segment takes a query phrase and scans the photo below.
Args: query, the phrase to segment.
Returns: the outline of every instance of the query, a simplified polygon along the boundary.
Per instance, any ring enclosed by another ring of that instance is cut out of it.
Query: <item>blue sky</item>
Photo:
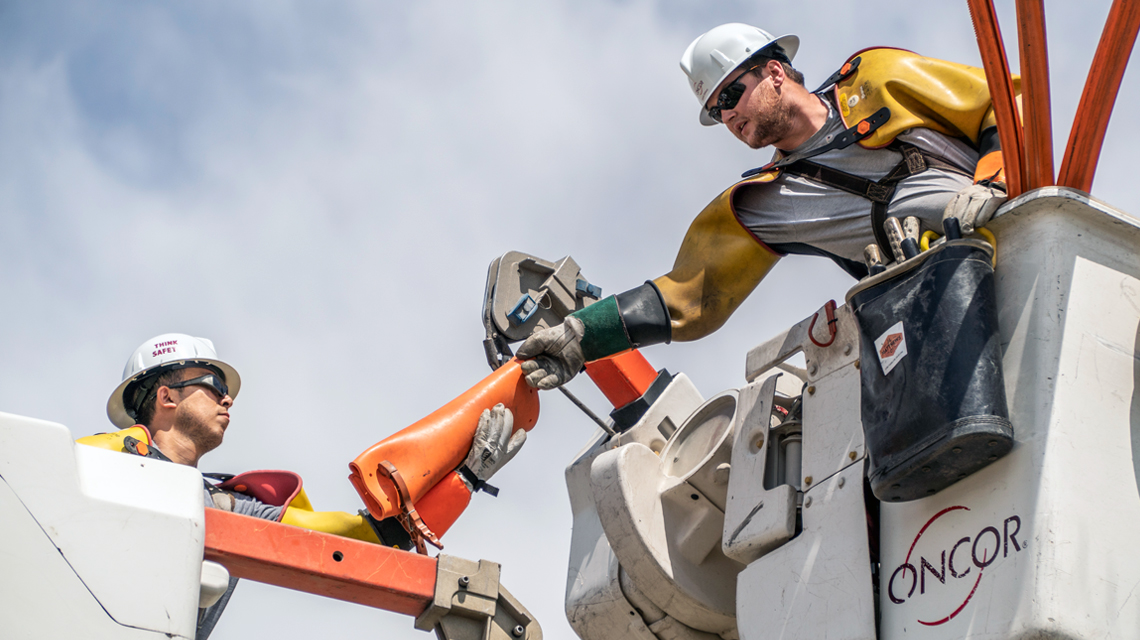
[[[486,375],[479,315],[487,263],[515,248],[550,259],[572,254],[591,280],[613,294],[668,271],[688,221],[742,171],[766,162],[769,151],[751,152],[719,128],[703,128],[677,62],[687,43],[715,24],[735,20],[802,37],[797,65],[813,87],[859,48],[886,44],[965,63],[980,63],[965,2],[762,3],[661,1],[442,2],[0,2],[0,282],[5,311],[0,323],[0,409],[60,422],[80,436],[108,429],[103,407],[131,350],[151,335],[175,330],[211,338],[244,379],[226,444],[202,462],[206,470],[289,469],[300,472],[317,508],[355,510],[361,506],[347,479],[347,462],[369,445],[434,410]],[[561,396],[545,394],[541,420],[521,456],[499,475],[500,498],[479,497],[445,540],[451,555],[502,562],[504,583],[538,616],[549,638],[572,637],[561,611],[571,522],[561,471],[593,429]],[[851,282],[825,260],[785,259],[724,329],[702,342],[647,349],[651,363],[688,374],[706,396],[742,384],[745,352],[844,293]],[[405,618],[246,582],[213,636],[220,639],[369,633],[387,638],[426,638]],[[1056,148],[1063,148],[1109,1],[1048,4]],[[1137,70],[1128,71],[1092,194],[1128,212],[1140,212],[1129,145],[1136,142]],[[1016,32],[1011,1],[997,4],[1016,70]],[[571,387],[601,413],[604,399],[583,378]]]

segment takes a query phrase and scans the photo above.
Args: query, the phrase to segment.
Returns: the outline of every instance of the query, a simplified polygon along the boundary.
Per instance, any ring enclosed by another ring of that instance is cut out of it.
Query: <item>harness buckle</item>
[[[866,196],[874,202],[879,202],[885,204],[889,203],[894,191],[894,186],[886,186],[876,183],[871,183],[867,185],[867,191]]]
[[[923,154],[915,147],[909,147],[904,151],[904,155],[908,171],[911,175],[917,173],[924,171],[928,168]]]

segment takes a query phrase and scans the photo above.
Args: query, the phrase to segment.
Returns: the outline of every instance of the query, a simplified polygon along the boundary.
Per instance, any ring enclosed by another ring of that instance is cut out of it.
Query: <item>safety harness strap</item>
[[[826,79],[813,93],[819,93],[845,79],[855,72],[861,62],[861,56],[856,56],[845,64],[838,70]]]
[[[155,447],[149,446],[138,439],[128,435],[123,437],[123,446],[126,452],[144,457],[170,462],[172,461]]]
[[[876,181],[806,160],[799,160],[783,167],[785,172],[867,199],[872,203],[871,212],[872,230],[877,243],[885,255],[893,255],[884,229],[888,208],[899,182],[908,177],[933,167],[969,176],[968,172],[943,158],[912,145],[895,140],[887,148],[902,154],[903,158],[886,176]]]
[[[213,501],[213,507],[219,509],[226,511],[233,512],[236,501],[234,493],[223,489],[204,481],[205,487]]]

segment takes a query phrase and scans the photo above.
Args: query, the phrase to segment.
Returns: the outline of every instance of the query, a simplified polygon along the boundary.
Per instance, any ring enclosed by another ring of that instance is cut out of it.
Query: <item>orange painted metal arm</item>
[[[1016,108],[1015,96],[1007,59],[992,0],[967,0],[970,10],[995,113],[1004,162],[1008,193],[1012,197],[1024,192],[1024,149],[1021,125]]]
[[[1058,184],[1089,192],[1091,188],[1108,123],[1130,55],[1140,29],[1140,4],[1134,0],[1115,0],[1110,10],[1076,113],[1058,179]]]
[[[1020,58],[1024,123],[1025,165],[1025,189],[1031,189],[1054,185],[1054,173],[1049,74],[1044,8],[1043,0],[1017,0],[1018,33],[1021,52]]]
[[[438,560],[427,556],[214,509],[206,508],[205,558],[222,564],[232,576],[417,617],[433,600]]]

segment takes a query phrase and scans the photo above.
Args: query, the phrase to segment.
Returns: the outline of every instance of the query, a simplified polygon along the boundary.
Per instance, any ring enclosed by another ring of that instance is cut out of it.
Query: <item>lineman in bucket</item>
[[[154,337],[136,348],[124,369],[123,380],[112,393],[107,404],[107,414],[120,431],[81,438],[78,443],[195,467],[202,456],[220,446],[231,421],[230,410],[241,388],[241,378],[233,367],[218,358],[211,340],[173,333]],[[205,506],[282,523],[410,550],[410,535],[394,517],[378,521],[362,510],[359,514],[314,511],[297,474],[285,471],[256,471],[235,476],[226,474],[204,474]],[[512,437],[513,418],[511,412],[500,405],[481,414],[473,446],[464,464],[455,472],[472,492],[515,456],[525,440],[526,432],[521,429]],[[208,637],[232,594],[238,580],[232,577],[227,592],[213,605],[200,611],[197,639]],[[429,523],[440,536],[451,523]]]
[[[959,218],[964,234],[984,225],[1005,199],[1003,164],[986,78],[982,69],[928,58],[899,49],[872,48],[852,56],[814,92],[805,88],[802,74],[791,66],[800,44],[797,35],[774,36],[754,26],[732,23],[714,28],[693,41],[681,57],[681,67],[700,106],[699,123],[708,126],[723,124],[733,136],[753,149],[775,146],[774,161],[751,171],[712,201],[690,224],[671,272],[572,314],[562,323],[534,334],[517,350],[529,384],[546,390],[564,384],[582,369],[583,364],[627,349],[702,338],[721,327],[782,256],[790,253],[827,256],[856,279],[868,275],[862,257],[865,246],[876,243],[884,256],[892,255],[881,224],[888,217],[918,217],[923,230],[941,232],[943,216]]]

